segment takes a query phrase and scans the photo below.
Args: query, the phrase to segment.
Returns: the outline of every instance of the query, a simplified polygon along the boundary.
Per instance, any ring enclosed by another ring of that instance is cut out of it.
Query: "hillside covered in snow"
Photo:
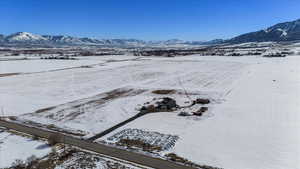
[[[231,43],[240,43],[253,42],[257,42],[276,41],[274,42],[283,41],[291,41],[300,40],[300,19],[294,21],[281,23],[277,24],[266,29],[254,32],[248,33],[241,35],[229,40],[228,42]]]

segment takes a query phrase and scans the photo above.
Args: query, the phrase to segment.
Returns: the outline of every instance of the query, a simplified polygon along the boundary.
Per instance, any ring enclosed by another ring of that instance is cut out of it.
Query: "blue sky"
[[[280,22],[295,20],[300,18],[300,4],[299,0],[1,0],[0,3],[0,34],[9,34],[15,32],[23,31],[41,34],[59,34],[83,37],[110,38],[134,38],[148,40],[162,40],[176,38],[187,40],[209,40],[217,38],[230,38],[239,34],[259,30]]]

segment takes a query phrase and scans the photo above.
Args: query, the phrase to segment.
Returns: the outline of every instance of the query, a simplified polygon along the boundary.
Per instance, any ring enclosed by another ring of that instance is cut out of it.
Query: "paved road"
[[[121,122],[118,124],[98,134],[94,135],[94,136],[89,138],[88,140],[93,141],[101,137],[102,137],[107,134],[127,124],[128,123],[133,121],[142,116],[148,114],[146,113],[138,113],[138,114],[122,122]]]
[[[60,138],[64,138],[62,142],[66,144],[72,145],[80,148],[98,153],[131,162],[157,169],[192,169],[192,168],[161,159],[152,157],[137,153],[128,151],[121,149],[113,147],[108,146],[103,144],[94,143],[90,141],[76,138],[59,133],[60,136],[63,136]],[[0,120],[0,126],[15,130],[21,132],[31,135],[35,135],[44,138],[49,138],[50,135],[57,134],[56,132],[53,132],[37,128],[27,126],[17,123]]]

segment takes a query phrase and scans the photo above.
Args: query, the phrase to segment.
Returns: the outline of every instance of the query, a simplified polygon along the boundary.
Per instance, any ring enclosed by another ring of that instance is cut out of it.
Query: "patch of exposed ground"
[[[124,146],[131,149],[132,148],[134,147],[142,149],[143,151],[152,152],[158,151],[162,151],[162,148],[159,146],[155,146],[148,143],[146,143],[140,140],[128,139],[122,139],[120,140],[115,144],[119,146]]]
[[[135,148],[140,149],[144,151],[151,152],[155,152],[164,151],[169,149],[175,145],[175,143],[179,138],[179,137],[175,135],[163,134],[158,132],[139,130],[141,129],[126,129],[119,132],[108,138],[107,137],[107,141],[110,143],[114,143],[119,146],[126,146],[124,147],[135,149]]]
[[[187,91],[183,89],[184,90],[166,89],[155,89],[157,90],[152,90],[152,92],[151,93],[159,95],[174,95],[172,94],[181,95],[186,97],[197,96],[198,96],[202,93],[196,92]]]
[[[152,93],[157,94],[163,95],[172,94],[176,93],[176,90],[153,90]]]
[[[65,147],[62,145],[57,145],[59,146],[53,147],[52,152],[46,157],[39,159],[33,156],[27,159],[26,161],[16,160],[11,167],[5,169],[127,169],[142,168],[140,167],[133,166],[132,164],[126,164],[113,160],[107,158],[100,155],[89,152],[83,151],[73,147]]]
[[[106,103],[115,99],[116,99],[124,97],[135,96],[145,92],[145,90],[139,89],[140,90],[132,89],[127,89],[119,88],[121,89],[117,89],[88,98],[77,100],[57,106],[40,109],[34,112],[34,113],[27,114],[25,115],[39,116],[43,116],[50,119],[58,121],[68,121],[73,120],[79,116],[79,115],[83,114],[88,110],[86,109],[92,110],[90,109],[95,110],[100,108]]]
[[[181,157],[174,153],[168,153],[170,154],[166,154],[165,156],[168,160],[179,163],[192,167],[196,168],[207,169],[220,169],[222,168],[215,167],[204,165],[199,165],[192,162],[182,157]]]
[[[106,63],[116,62],[120,62],[131,61],[140,61],[142,57],[138,57],[140,58],[128,59],[116,60],[112,59],[106,60]]]
[[[55,169],[74,169],[72,168],[81,169],[106,169],[128,169],[135,168],[137,167],[133,167],[119,163],[119,162],[106,159],[98,155],[86,152],[77,152],[75,153],[74,153],[66,160],[61,164],[56,167]]]
[[[0,77],[4,77],[18,75],[22,73],[3,73],[5,74],[0,74]]]
[[[57,131],[76,136],[84,136],[88,134],[88,132],[85,132],[79,129],[73,129],[69,127],[63,126],[58,127],[57,122],[65,122],[72,121],[80,119],[82,114],[89,113],[93,113],[100,109],[104,106],[109,102],[123,97],[135,96],[147,91],[143,89],[119,88],[114,90],[103,93],[87,98],[77,100],[63,104],[40,109],[35,111],[36,112],[26,114],[20,117],[10,117],[10,121],[11,120],[23,123],[32,126],[46,129],[50,130]],[[37,122],[37,120],[31,120],[36,117],[46,119],[50,119],[45,122]]]
[[[42,113],[48,111],[49,111],[55,108],[56,107],[46,107],[48,108],[43,108],[36,111],[33,113]]]

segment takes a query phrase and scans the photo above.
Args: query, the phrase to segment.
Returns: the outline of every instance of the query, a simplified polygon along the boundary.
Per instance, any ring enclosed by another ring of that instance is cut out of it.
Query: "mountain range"
[[[228,43],[237,43],[256,42],[267,42],[272,41],[276,42],[287,41],[295,41],[300,40],[300,19],[294,21],[281,23],[277,24],[266,29],[254,32],[243,34],[241,35],[226,41]]]
[[[31,33],[25,32],[19,32],[6,36],[0,34],[0,45],[8,45],[12,46],[17,45],[37,45],[58,46],[65,45],[69,46],[76,45],[84,45],[111,46],[132,47],[155,46],[174,46],[178,45],[182,46],[199,45],[209,45],[226,43],[227,44],[241,43],[252,42],[260,42],[273,41],[277,42],[284,41],[293,41],[300,40],[300,19],[290,22],[286,22],[277,24],[266,29],[254,32],[243,34],[228,40],[218,39],[210,41],[185,41],[177,39],[173,39],[164,41],[148,41],[133,39],[106,39],[84,38],[80,38],[71,36],[55,35],[39,35]]]
[[[204,42],[196,41],[185,41],[177,39],[173,39],[164,41],[148,41],[133,39],[106,39],[84,38],[80,38],[71,36],[55,35],[39,35],[31,33],[25,32],[19,32],[6,36],[0,34],[0,45],[55,45],[53,46],[68,45],[70,46],[75,45],[89,45],[112,46],[132,47],[151,46],[156,46],[187,45],[192,45],[201,44]]]

